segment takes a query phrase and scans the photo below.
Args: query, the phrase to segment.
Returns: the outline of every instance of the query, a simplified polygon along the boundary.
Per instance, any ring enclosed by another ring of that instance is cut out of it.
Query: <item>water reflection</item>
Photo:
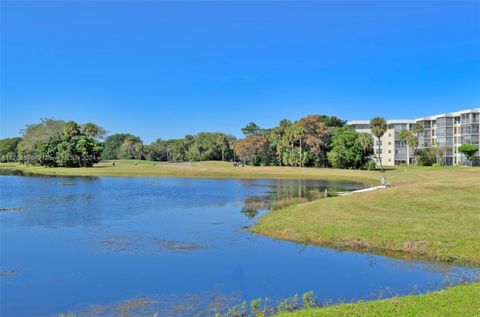
[[[337,182],[332,182],[317,180],[279,180],[273,182],[267,186],[263,185],[267,190],[262,196],[257,196],[247,197],[244,201],[244,205],[240,212],[246,216],[250,220],[259,215],[261,211],[272,210],[282,208],[297,203],[305,202],[335,196],[337,191],[349,191],[362,188],[360,184],[356,184]],[[262,185],[249,183],[244,186],[262,186]]]
[[[81,177],[34,177],[35,181],[27,177],[19,178],[8,176],[1,178],[2,185],[10,189],[2,191],[2,205],[0,211],[22,211],[21,226],[41,226],[50,228],[83,225],[96,225],[113,218],[127,218],[151,210],[153,201],[162,201],[170,208],[223,207],[230,203],[233,195],[233,199],[244,200],[240,212],[250,219],[254,219],[262,211],[278,208],[294,203],[325,197],[325,189],[331,194],[338,190],[352,190],[362,188],[361,184],[341,182],[332,182],[317,180],[202,180],[180,179],[144,179]],[[18,218],[6,218],[2,220],[7,223],[18,222]],[[126,199],[136,202],[134,207],[126,203]],[[24,190],[27,182],[30,186],[29,191]],[[232,192],[241,188],[236,194]],[[226,191],[226,195],[220,191]]]
[[[247,218],[252,219],[256,217],[259,213],[259,210],[266,210],[270,209],[271,201],[271,197],[267,196],[268,197],[262,196],[256,196],[254,197],[249,197],[245,199],[243,208],[241,209],[241,213],[245,215]]]

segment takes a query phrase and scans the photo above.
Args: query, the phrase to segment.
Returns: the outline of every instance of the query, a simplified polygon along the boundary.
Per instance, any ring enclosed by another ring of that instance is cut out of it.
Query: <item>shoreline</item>
[[[168,166],[167,163],[159,162],[143,161],[137,166],[133,165],[130,160],[128,165],[106,166],[106,163],[102,163],[90,168],[53,168],[32,166],[15,163],[0,163],[0,169],[17,171],[35,176],[70,177],[122,177],[169,178],[230,179],[281,179],[304,180],[318,180],[346,182],[350,182],[369,187],[379,183],[377,175],[371,171],[345,170],[326,168],[313,168],[266,166],[250,167],[233,167],[229,162],[196,162],[191,166]]]

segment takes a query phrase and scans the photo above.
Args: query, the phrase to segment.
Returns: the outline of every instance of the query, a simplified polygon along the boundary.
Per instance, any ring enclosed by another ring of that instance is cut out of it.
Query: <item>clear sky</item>
[[[274,126],[283,118],[296,119],[309,114],[335,115],[345,119],[368,119],[375,115],[402,119],[480,107],[480,2],[392,1],[359,2],[237,1],[51,1],[1,1],[1,137],[17,136],[19,129],[44,117],[98,123],[112,133],[131,132],[149,143],[157,138],[173,138],[204,131],[220,131],[240,136],[242,127],[251,120],[264,127]]]

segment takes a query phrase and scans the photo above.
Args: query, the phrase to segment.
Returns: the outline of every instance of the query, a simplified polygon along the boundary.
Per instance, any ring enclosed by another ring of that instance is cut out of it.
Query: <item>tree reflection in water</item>
[[[306,180],[278,180],[269,185],[270,189],[265,196],[253,196],[247,197],[244,201],[244,205],[241,210],[241,213],[245,215],[248,219],[253,219],[262,211],[274,210],[288,206],[292,204],[325,198],[328,193],[328,196],[334,196],[337,188],[334,183],[324,181]],[[328,192],[326,190],[328,187]]]

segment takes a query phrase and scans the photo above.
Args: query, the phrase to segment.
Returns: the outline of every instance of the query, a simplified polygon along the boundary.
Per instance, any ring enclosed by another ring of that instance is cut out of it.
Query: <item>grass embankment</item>
[[[28,173],[46,175],[69,176],[120,176],[143,177],[177,177],[200,178],[263,178],[308,179],[321,179],[359,182],[367,185],[378,184],[379,180],[379,174],[365,171],[329,169],[307,168],[281,167],[233,167],[232,163],[228,162],[215,162],[169,163],[146,161],[118,160],[113,167],[113,161],[107,161],[97,164],[91,168],[51,168],[35,166],[29,166],[13,163],[0,163],[0,168],[16,169]]]
[[[286,313],[278,314],[277,317],[325,317],[332,316],[339,317],[343,316],[347,317],[362,316],[396,316],[400,317],[435,316],[443,317],[452,316],[480,316],[480,283],[476,283],[469,285],[460,285],[444,290],[423,295],[399,297],[389,299],[363,302],[359,302],[352,304],[342,304],[323,308],[303,310],[291,313]]]
[[[354,250],[358,250],[410,257],[426,258],[441,261],[475,265],[480,265],[480,198],[480,168],[400,168],[386,173],[387,181],[395,186],[381,190],[299,204],[273,211],[262,218],[253,230],[258,233],[297,242]]]

